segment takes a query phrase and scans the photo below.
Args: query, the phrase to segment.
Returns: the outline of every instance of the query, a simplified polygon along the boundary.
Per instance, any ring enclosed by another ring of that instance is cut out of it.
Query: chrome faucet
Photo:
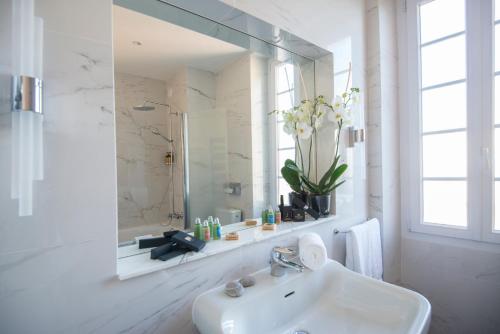
[[[288,257],[296,254],[296,251],[287,247],[274,247],[271,252],[271,258],[270,262],[271,266],[271,275],[277,277],[281,277],[286,273],[285,269],[290,268],[295,270],[301,273],[305,267],[300,264],[296,263],[289,260]]]

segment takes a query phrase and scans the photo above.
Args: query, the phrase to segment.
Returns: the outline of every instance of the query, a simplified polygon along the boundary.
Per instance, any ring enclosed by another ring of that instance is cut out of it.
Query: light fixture
[[[11,145],[11,199],[18,199],[18,216],[28,216],[33,214],[33,180],[43,180],[43,83],[42,79],[43,63],[43,19],[34,16],[34,0],[12,0],[12,99],[11,108],[12,112]]]

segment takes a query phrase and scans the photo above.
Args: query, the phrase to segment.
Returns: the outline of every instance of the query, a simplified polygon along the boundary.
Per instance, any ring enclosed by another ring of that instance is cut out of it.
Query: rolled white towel
[[[299,255],[300,259],[304,266],[314,271],[322,268],[326,264],[327,260],[327,253],[326,248],[320,236],[316,233],[306,233],[300,237],[299,242]]]

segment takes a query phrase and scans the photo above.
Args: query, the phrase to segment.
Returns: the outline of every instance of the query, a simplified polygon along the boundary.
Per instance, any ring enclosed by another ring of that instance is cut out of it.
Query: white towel
[[[304,266],[314,271],[322,268],[326,264],[327,260],[327,253],[326,248],[320,236],[316,233],[306,233],[300,237],[299,242],[299,255],[300,259]]]
[[[346,267],[361,274],[377,279],[382,280],[383,271],[381,242],[380,231],[380,225],[377,219],[372,219],[365,223],[353,226],[347,234],[346,237]]]

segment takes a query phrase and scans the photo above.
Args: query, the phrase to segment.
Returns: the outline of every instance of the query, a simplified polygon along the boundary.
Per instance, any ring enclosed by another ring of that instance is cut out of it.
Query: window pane
[[[466,127],[466,87],[465,83],[461,83],[453,85],[434,89],[426,90],[422,92],[422,104],[423,132],[451,129],[464,128]]]
[[[293,107],[294,106],[293,101],[294,94],[292,90],[291,92],[282,93],[277,96],[277,109],[280,110],[287,110]]]
[[[291,64],[286,64],[278,67],[277,80],[277,93],[282,92],[288,90],[293,89],[294,81],[293,65]]]
[[[496,24],[498,25],[495,25],[495,32],[494,30],[495,38],[495,44],[494,48],[495,56],[495,71],[499,71],[500,69],[500,24]]]
[[[500,18],[500,2],[499,0],[495,0],[495,20],[499,20]]]
[[[279,202],[280,195],[284,195],[284,202],[287,203],[288,203],[288,193],[292,192],[291,188],[290,187],[286,181],[282,178],[279,178],[278,181],[278,204]]]
[[[496,180],[495,185],[495,206],[494,208],[495,212],[495,216],[494,227],[493,225],[494,230],[500,231],[500,182]]]
[[[495,161],[495,177],[500,177],[500,129],[496,128],[494,134],[495,141],[494,143],[494,147],[495,153],[494,151]]]
[[[467,227],[467,196],[466,181],[423,181],[424,213],[424,222],[428,223]]]
[[[467,146],[466,141],[466,131],[443,134],[427,135],[423,136],[423,177],[466,177],[466,150]]]
[[[334,75],[334,94],[336,95],[340,95],[344,92],[346,91],[346,87],[349,75],[349,72],[344,72],[346,73],[342,73]],[[351,88],[351,82],[349,82],[349,86],[347,88]]]
[[[290,135],[284,132],[283,129],[284,123],[279,123],[278,126],[278,148],[290,148],[290,147],[294,148],[295,146],[295,142],[293,136]]]
[[[426,87],[456,80],[464,79],[466,66],[465,57],[465,36],[461,35],[441,42],[422,47],[421,58],[422,56],[422,87]]]
[[[421,43],[425,43],[443,37],[465,30],[465,6],[463,0],[434,0],[420,6]]]
[[[295,158],[295,151],[294,149],[290,149],[288,150],[282,150],[278,151],[278,170],[279,172],[284,165],[284,162],[288,159],[294,160]]]
[[[500,76],[495,76],[494,98],[495,112],[495,122],[496,124],[500,124]]]

